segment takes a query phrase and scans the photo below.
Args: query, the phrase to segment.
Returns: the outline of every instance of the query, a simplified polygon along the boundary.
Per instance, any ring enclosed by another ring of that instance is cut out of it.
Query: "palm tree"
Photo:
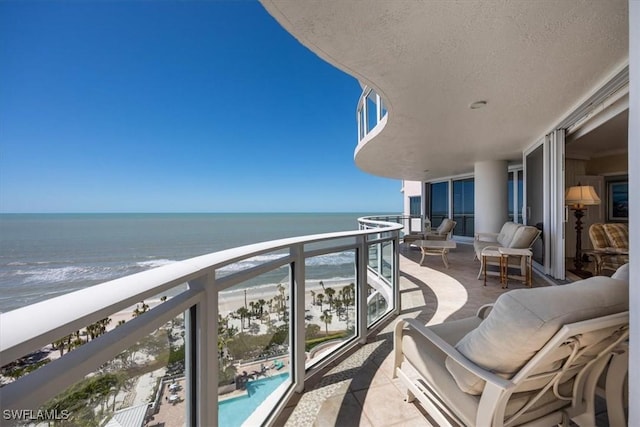
[[[149,310],[149,305],[148,305],[143,301],[141,301],[141,305],[137,304],[132,316],[132,317],[136,317],[144,313]]]
[[[322,310],[322,303],[324,299],[324,295],[320,293],[316,297],[319,304],[321,308],[321,312]]]
[[[259,299],[257,303],[259,307],[259,316],[262,323],[264,320],[264,307],[267,303],[266,300],[262,299]]]
[[[247,308],[243,307],[241,307],[237,309],[236,312],[240,317],[241,323],[241,329],[243,332],[244,324],[244,318],[249,316],[249,312]]]
[[[336,313],[340,314],[341,310],[342,312],[343,302],[339,299],[335,299],[333,302],[335,310]]]
[[[277,287],[279,294],[280,292],[281,299],[281,303],[284,303],[285,299],[285,297],[284,292],[285,294],[285,288],[282,284],[278,284],[278,287]],[[282,306],[281,308],[283,308]]]
[[[328,298],[329,308],[331,310],[334,300],[333,302],[333,297],[335,294],[335,290],[332,288],[328,288],[325,290],[325,294],[326,294]]]
[[[329,325],[332,321],[332,316],[329,312],[328,309],[326,312],[325,310],[321,316],[320,315],[320,320],[325,323],[325,330],[326,334],[324,335],[328,336],[328,323]]]
[[[316,305],[316,294],[313,290],[311,291],[310,291],[312,298],[312,305]]]

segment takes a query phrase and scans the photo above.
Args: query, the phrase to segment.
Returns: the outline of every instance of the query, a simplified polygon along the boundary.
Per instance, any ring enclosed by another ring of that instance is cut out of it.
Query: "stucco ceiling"
[[[473,171],[473,162],[491,159],[519,160],[523,150],[550,130],[595,89],[623,67],[628,62],[628,0],[444,1],[261,0],[268,12],[303,44],[327,61],[378,91],[386,101],[389,113],[386,125],[379,135],[356,149],[355,161],[360,168],[375,175],[408,180],[423,180]],[[486,100],[488,106],[477,110],[469,110],[470,103]]]

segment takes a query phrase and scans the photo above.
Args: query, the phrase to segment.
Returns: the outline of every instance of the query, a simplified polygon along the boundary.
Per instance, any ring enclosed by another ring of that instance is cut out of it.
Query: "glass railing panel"
[[[356,272],[356,250],[350,250],[337,253],[308,258],[306,262],[305,307],[305,350],[307,354],[307,366],[310,366],[333,352],[356,335]],[[329,263],[323,262],[320,258],[328,256],[335,261]]]
[[[219,292],[218,343],[219,379],[218,390],[219,426],[229,427],[240,426],[275,393],[283,394],[283,384],[291,384],[290,363],[291,324],[290,277],[288,268],[280,268],[244,282]]]
[[[381,251],[380,244],[369,244],[368,247],[368,263],[369,267],[377,271],[381,257]]]
[[[186,397],[187,381],[185,377],[185,352],[184,315],[181,314],[157,329],[81,380],[45,403],[37,411],[23,412],[31,418],[27,420],[9,420],[15,421],[14,425],[21,425],[25,422],[51,426],[101,426],[110,423],[121,423],[125,418],[136,425],[156,424],[161,425],[184,425],[186,418]],[[106,326],[109,328],[118,327],[117,323]]]
[[[394,264],[393,242],[389,241],[376,244],[369,245],[369,252],[370,258],[373,254],[376,258],[375,263],[369,260],[369,269],[367,275],[367,317],[369,326],[390,311],[393,307],[393,300],[394,274],[393,272]]]
[[[381,272],[383,277],[390,283],[392,282],[393,274],[393,262],[394,258],[393,253],[393,241],[389,241],[382,243],[382,259]]]
[[[366,98],[367,130],[367,134],[376,126],[378,122],[377,115],[377,109],[376,94],[373,90],[369,92]]]
[[[373,288],[369,287],[370,297],[368,298],[367,309],[367,324],[370,326],[387,313],[390,307],[386,299],[381,293],[376,291]]]

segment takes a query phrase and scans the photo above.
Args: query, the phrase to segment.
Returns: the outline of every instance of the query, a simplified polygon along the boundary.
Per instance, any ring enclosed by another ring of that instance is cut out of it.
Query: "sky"
[[[401,181],[376,177],[359,170],[352,159],[357,141],[356,106],[361,90],[357,80],[326,63],[288,34],[258,2],[188,1],[1,1],[0,9],[0,212],[372,212],[402,212]]]

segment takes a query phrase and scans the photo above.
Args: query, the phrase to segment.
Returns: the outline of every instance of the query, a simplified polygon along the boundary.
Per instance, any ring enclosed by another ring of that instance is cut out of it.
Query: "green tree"
[[[320,316],[320,320],[325,323],[325,331],[326,335],[330,335],[328,333],[328,323],[329,325],[332,321],[332,316],[327,309],[326,311],[322,312],[324,313]]]
[[[249,311],[248,309],[244,307],[241,307],[237,309],[236,312],[240,317],[241,323],[240,321],[241,329],[242,331],[244,328],[244,319],[249,317]]]
[[[333,306],[334,300],[334,296],[336,291],[332,288],[326,288],[325,291],[325,293],[328,298],[329,309],[331,310]]]
[[[133,317],[137,317],[142,314],[149,310],[150,307],[143,301],[140,302],[142,303],[137,304],[132,316]]]
[[[322,310],[322,304],[324,299],[324,295],[321,293],[316,296],[316,300],[317,299],[319,306],[320,304],[321,312]]]

